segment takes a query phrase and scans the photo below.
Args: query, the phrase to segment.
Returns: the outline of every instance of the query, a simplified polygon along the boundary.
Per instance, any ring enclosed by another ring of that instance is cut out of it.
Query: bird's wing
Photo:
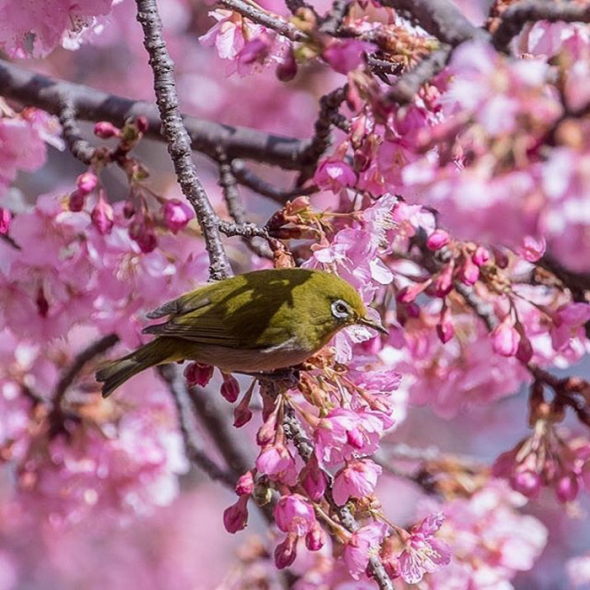
[[[211,304],[211,301],[207,294],[207,288],[203,287],[182,296],[174,300],[169,301],[147,314],[147,319],[156,319],[167,316],[183,314],[197,310]]]

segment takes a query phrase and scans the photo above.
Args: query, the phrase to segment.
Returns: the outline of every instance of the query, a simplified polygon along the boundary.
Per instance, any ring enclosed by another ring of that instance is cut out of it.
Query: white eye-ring
[[[345,302],[341,300],[337,300],[332,303],[331,308],[332,313],[335,318],[340,319],[347,319],[352,315],[352,311],[349,305]]]

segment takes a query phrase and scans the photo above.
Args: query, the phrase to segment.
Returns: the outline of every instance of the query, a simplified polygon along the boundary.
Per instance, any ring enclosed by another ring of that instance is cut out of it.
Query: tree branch
[[[62,127],[62,135],[72,155],[86,165],[89,166],[95,153],[95,148],[89,142],[82,138],[79,128],[76,121],[76,111],[70,99],[66,97],[59,115],[60,123]]]
[[[423,59],[413,68],[403,74],[389,91],[386,96],[386,100],[402,105],[411,102],[419,91],[423,84],[429,81],[445,67],[453,49],[450,45],[442,45]]]
[[[220,481],[233,489],[240,474],[234,471],[229,472],[219,467],[202,449],[193,423],[194,417],[191,405],[191,399],[187,390],[184,378],[176,366],[172,364],[158,366],[158,371],[163,379],[167,384],[177,407],[179,423],[184,440],[186,453],[189,460],[208,474],[211,479]]]
[[[292,41],[305,41],[308,37],[305,33],[277,16],[274,16],[257,7],[242,0],[218,0],[218,2],[227,8],[236,12],[256,23],[273,30]]]
[[[217,216],[198,177],[196,167],[192,158],[190,138],[184,126],[180,112],[174,77],[174,64],[168,52],[167,47],[162,35],[162,23],[158,12],[156,0],[136,0],[138,10],[137,19],[142,26],[144,34],[144,46],[149,55],[149,63],[153,71],[155,95],[162,123],[162,132],[168,144],[168,151],[172,160],[177,178],[183,193],[194,209],[203,235],[210,262],[209,273],[210,278],[218,280],[230,276],[232,271],[224,249],[219,231]]]
[[[134,100],[103,92],[90,87],[42,75],[0,59],[0,95],[23,105],[37,107],[59,117],[66,96],[74,110],[79,120],[96,122],[106,120],[121,128],[129,118],[145,117],[148,123],[146,137],[163,141],[158,109],[155,104]],[[216,151],[221,145],[229,159],[239,158],[257,161],[292,170],[300,170],[301,155],[309,142],[293,138],[278,136],[243,127],[235,127],[184,115],[183,120],[190,136],[193,149],[215,159]]]
[[[590,22],[590,3],[582,4],[575,2],[568,2],[560,1],[554,2],[546,0],[525,0],[510,6],[502,13],[500,22],[492,37],[492,43],[498,51],[506,51],[512,39],[519,34],[526,22],[545,20],[551,22]]]
[[[420,26],[426,31],[441,41],[454,47],[468,40],[475,38],[488,38],[488,34],[471,23],[451,0],[381,0],[382,5],[394,8],[404,16],[407,14],[412,21]]]

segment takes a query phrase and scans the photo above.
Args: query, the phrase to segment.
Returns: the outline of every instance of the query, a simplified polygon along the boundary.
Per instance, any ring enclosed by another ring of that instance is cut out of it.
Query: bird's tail
[[[96,380],[103,383],[102,390],[103,399],[107,397],[115,390],[130,378],[142,371],[148,368],[168,361],[171,354],[170,348],[167,344],[168,339],[158,338],[139,348],[133,352],[117,360],[111,362],[96,372]]]

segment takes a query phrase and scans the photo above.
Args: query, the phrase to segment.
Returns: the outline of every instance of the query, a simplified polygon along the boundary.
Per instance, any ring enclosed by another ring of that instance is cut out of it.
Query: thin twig
[[[273,30],[292,41],[304,41],[308,38],[306,34],[289,23],[277,16],[273,16],[257,7],[242,0],[217,0],[220,4],[246,17],[253,22],[260,24]]]
[[[523,27],[528,22],[544,20],[551,22],[590,22],[590,3],[582,4],[574,2],[539,0],[526,0],[509,6],[502,14],[500,22],[492,37],[492,43],[497,50],[506,51],[512,39],[519,34]]]
[[[120,340],[117,334],[109,334],[92,343],[78,354],[62,374],[57,384],[52,397],[52,408],[48,416],[49,422],[53,431],[56,432],[63,426],[64,410],[64,402],[66,393],[86,364],[96,357],[104,353],[115,345]]]
[[[476,294],[472,288],[459,281],[454,281],[453,286],[454,290],[461,295],[465,302],[485,324],[489,332],[495,329],[499,322],[494,312],[492,305],[480,299]]]
[[[177,178],[183,193],[194,209],[203,235],[210,262],[209,274],[211,279],[219,280],[230,276],[232,271],[224,249],[218,227],[218,218],[198,177],[196,167],[192,158],[190,138],[184,126],[180,112],[174,77],[174,64],[168,52],[167,47],[162,35],[162,23],[158,12],[156,0],[136,0],[138,10],[137,19],[142,26],[144,34],[144,45],[149,55],[149,62],[154,75],[154,89],[162,123],[162,132],[168,144],[168,151],[172,160]]]
[[[315,131],[312,140],[306,148],[302,156],[302,162],[304,169],[300,177],[297,182],[298,185],[304,183],[314,171],[318,161],[330,145],[331,137],[332,118],[334,114],[338,113],[338,109],[346,97],[348,85],[344,85],[321,97],[319,113],[314,126]]]
[[[279,204],[284,205],[286,201],[295,197],[305,195],[309,195],[318,191],[318,187],[313,185],[286,190],[278,188],[260,178],[250,170],[246,166],[241,160],[232,160],[232,170],[237,181],[242,185],[247,187],[261,195],[271,199]]]
[[[108,121],[119,127],[123,127],[126,121],[141,116],[149,123],[145,136],[159,141],[163,140],[158,109],[155,104],[134,100],[103,92],[91,87],[45,76],[0,59],[0,95],[24,105],[36,107],[58,116],[62,110],[64,98],[68,99],[75,110],[78,120],[95,122]],[[183,120],[191,139],[193,150],[203,153],[215,159],[217,150],[221,145],[229,159],[238,158],[262,162],[291,170],[301,170],[301,155],[309,142],[293,138],[269,134],[253,129],[225,125],[184,115]]]
[[[185,380],[176,366],[172,364],[158,366],[159,373],[167,384],[175,403],[177,409],[180,428],[184,440],[186,453],[189,460],[204,471],[211,479],[220,481],[232,489],[235,487],[239,474],[222,469],[202,450],[198,435],[195,429],[191,398],[188,393]]]
[[[81,133],[76,121],[76,111],[71,100],[67,96],[64,100],[62,108],[59,114],[59,118],[62,129],[62,135],[72,155],[89,167],[96,150],[89,142],[82,138]]]

